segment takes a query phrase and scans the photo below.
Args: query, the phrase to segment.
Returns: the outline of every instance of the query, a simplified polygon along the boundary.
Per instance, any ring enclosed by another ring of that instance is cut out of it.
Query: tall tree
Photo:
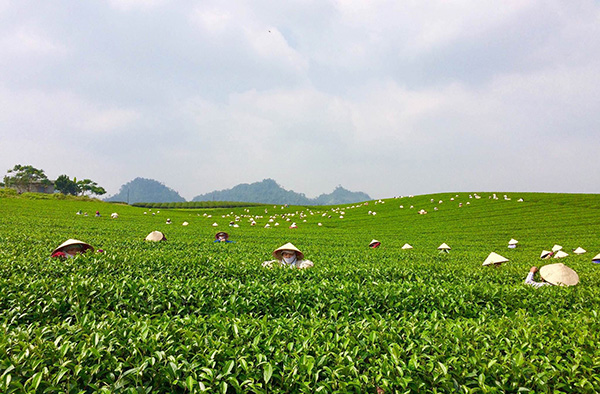
[[[83,179],[85,180],[77,181],[77,185],[82,195],[85,195],[86,191],[91,193],[89,194],[102,195],[106,193],[105,189],[101,187],[95,182],[89,179]]]
[[[7,187],[16,187],[22,190],[31,191],[32,185],[36,183],[40,183],[45,186],[51,186],[53,182],[50,182],[42,169],[38,169],[30,165],[24,166],[18,164],[6,172],[13,175],[6,175],[4,178],[4,182]]]
[[[80,191],[79,187],[75,179],[71,180],[67,175],[60,175],[54,183],[55,189],[59,191],[63,194],[77,195]]]

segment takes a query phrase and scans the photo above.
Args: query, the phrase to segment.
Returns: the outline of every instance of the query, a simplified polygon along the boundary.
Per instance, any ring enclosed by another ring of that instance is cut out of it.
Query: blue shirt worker
[[[221,243],[219,242],[228,243],[232,243],[235,241],[231,241],[228,239],[229,237],[228,233],[224,232],[218,232],[217,234],[216,232],[214,243]]]

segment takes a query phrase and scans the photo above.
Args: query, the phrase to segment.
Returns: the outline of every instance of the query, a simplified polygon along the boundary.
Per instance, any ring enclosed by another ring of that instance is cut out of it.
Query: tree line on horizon
[[[39,185],[44,189],[54,186],[54,190],[66,195],[83,196],[87,193],[91,195],[101,195],[106,194],[106,190],[90,179],[77,180],[74,176],[73,180],[66,174],[61,175],[54,181],[49,180],[43,169],[36,168],[31,165],[23,165],[17,164],[11,169],[7,170],[7,174],[0,183],[0,187],[13,188],[20,192],[30,192],[35,191],[35,187]]]

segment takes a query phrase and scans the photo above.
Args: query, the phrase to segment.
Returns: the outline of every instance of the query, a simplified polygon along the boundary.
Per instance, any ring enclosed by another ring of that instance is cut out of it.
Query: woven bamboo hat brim
[[[152,231],[144,240],[156,242],[161,241],[165,241],[166,239],[165,235],[162,232],[158,231]]]
[[[575,285],[579,283],[579,278],[577,273],[572,269],[568,267],[562,263],[554,263],[556,264],[551,264],[541,267],[539,271],[540,275],[545,281],[550,283],[554,285],[559,285],[570,286]]]
[[[407,243],[403,245],[401,249],[405,250],[412,249],[414,248],[409,244]]]
[[[452,248],[450,247],[445,243],[442,244],[436,249],[441,250],[449,250]]]
[[[562,246],[555,244],[552,249],[552,252],[556,252],[562,249]]]
[[[543,250],[541,253],[540,257],[541,259],[545,259],[550,257],[552,253],[551,251]]]
[[[482,265],[485,266],[495,264],[499,264],[504,263],[509,261],[509,260],[502,256],[494,252],[491,252],[483,263]]]
[[[291,243],[286,243],[286,244],[280,247],[273,251],[273,255],[276,259],[281,260],[282,260],[282,256],[281,255],[283,251],[292,251],[296,252],[297,259],[299,260],[303,260],[304,256],[302,252]]]
[[[228,239],[229,238],[229,234],[225,232],[222,231],[217,233],[216,232],[215,239],[218,239],[221,235],[225,237],[225,239]]]
[[[561,250],[557,252],[554,256],[554,258],[563,258],[568,256],[569,255],[565,252]]]
[[[514,239],[512,239],[507,243],[510,245],[514,245],[518,244],[518,241],[513,238]]]
[[[578,254],[578,255],[586,253],[586,250],[580,247],[579,247],[573,251],[574,254]]]
[[[80,245],[82,246],[82,250],[80,251],[84,252],[88,250],[90,250],[94,251],[94,248],[90,245],[84,242],[74,239],[68,239],[68,240],[64,242],[55,249],[53,250],[51,254],[53,254],[60,251],[68,246],[75,245]]]

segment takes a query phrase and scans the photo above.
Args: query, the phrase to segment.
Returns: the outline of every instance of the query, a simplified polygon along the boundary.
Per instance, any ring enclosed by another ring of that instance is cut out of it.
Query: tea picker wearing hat
[[[526,278],[524,283],[533,286],[537,288],[543,286],[549,285],[566,286],[572,286],[578,284],[579,280],[578,274],[572,269],[561,263],[544,265],[539,271],[543,282],[537,282],[533,280],[534,274],[539,270],[534,265],[530,270]]]
[[[216,232],[214,243],[222,243],[220,242],[227,243],[232,243],[235,241],[231,241],[228,239],[229,237],[228,233],[224,232],[218,232],[217,234]]]
[[[270,268],[274,265],[291,268],[296,268],[301,269],[313,267],[315,265],[312,261],[304,259],[304,254],[291,243],[287,243],[273,251],[273,256],[277,259],[263,262],[262,266]]]
[[[70,239],[60,244],[56,249],[52,251],[51,257],[69,258],[73,258],[78,254],[82,254],[89,250],[94,251],[94,248],[90,245],[84,242],[74,239]]]

